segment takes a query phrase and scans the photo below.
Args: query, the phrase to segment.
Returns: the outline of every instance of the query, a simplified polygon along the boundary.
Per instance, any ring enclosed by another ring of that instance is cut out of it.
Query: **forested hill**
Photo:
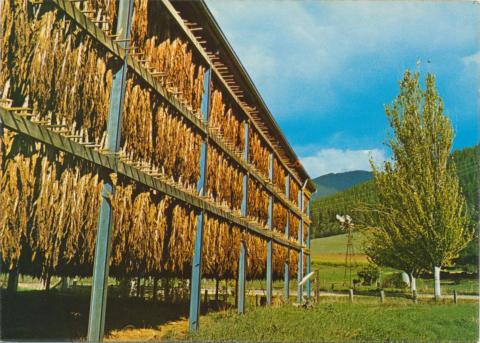
[[[355,219],[355,215],[352,210],[358,207],[360,203],[370,203],[376,201],[375,189],[373,180],[369,180],[329,196],[324,197],[317,199],[312,202],[311,212],[313,221],[312,228],[312,233],[313,237],[323,237],[341,233],[343,232],[335,219],[335,214],[350,214]],[[467,201],[470,212],[474,218],[478,218],[479,163],[480,149],[480,144],[474,147],[464,148],[463,150],[455,151],[452,155],[452,160],[456,165],[461,186]]]
[[[322,197],[330,195],[349,188],[357,184],[370,180],[372,177],[372,172],[360,170],[352,171],[340,173],[331,173],[317,177],[312,181],[316,184],[317,190],[312,196],[312,199],[316,199]]]

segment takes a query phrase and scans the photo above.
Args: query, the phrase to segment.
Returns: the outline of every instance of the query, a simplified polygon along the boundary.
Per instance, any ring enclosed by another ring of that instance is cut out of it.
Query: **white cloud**
[[[369,160],[372,159],[376,165],[380,165],[383,161],[387,160],[386,154],[383,150],[379,149],[351,150],[349,149],[321,149],[313,155],[304,157],[300,159],[310,176],[313,178],[330,173],[334,173],[357,170],[371,170]]]
[[[391,71],[393,58],[408,51],[422,51],[427,56],[417,56],[423,59],[430,59],[439,51],[451,51],[475,40],[474,20],[470,18],[475,10],[470,3],[420,2],[322,1],[292,1],[256,0],[238,1],[208,0],[209,7],[274,113],[278,118],[286,113],[297,114],[316,105],[322,113],[328,113],[328,107],[338,101],[331,89],[334,82],[350,87],[361,88],[363,83],[371,82],[364,76],[375,69],[383,68]],[[315,90],[292,98],[292,84],[299,85],[305,89]],[[369,63],[356,65],[364,56]]]
[[[462,60],[465,65],[473,64],[477,64],[480,65],[480,51],[478,52],[473,54],[465,57]]]

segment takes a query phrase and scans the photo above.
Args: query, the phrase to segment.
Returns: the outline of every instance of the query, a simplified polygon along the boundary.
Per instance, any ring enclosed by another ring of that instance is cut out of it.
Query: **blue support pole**
[[[238,288],[237,297],[238,313],[242,315],[245,311],[245,297],[246,267],[246,249],[245,242],[242,241],[241,244],[240,249],[238,277]],[[248,213],[247,199],[248,193],[248,176],[246,172],[243,176],[242,192],[241,215],[246,217]],[[245,162],[248,163],[249,161],[249,123],[245,121],[244,126],[244,135],[245,139],[244,152],[243,151]]]
[[[285,301],[288,302],[289,298],[290,291],[289,286],[289,264],[290,250],[288,247],[287,260],[285,263],[284,269],[284,280],[285,286],[284,284]],[[287,199],[289,199],[290,177],[288,173],[286,176],[286,187],[285,192]],[[285,231],[285,235],[288,240],[289,237],[289,224],[290,214],[288,210],[287,215],[287,221]]]
[[[198,330],[199,326],[200,304],[201,294],[201,275],[202,253],[204,222],[204,209],[197,216],[197,228],[192,266],[190,303],[189,320],[189,330],[194,331]],[[201,197],[205,191],[208,151],[207,138],[201,143],[200,154],[200,176],[197,185],[197,191]],[[210,109],[211,81],[211,68],[206,71],[204,82],[204,90],[202,98],[202,104],[201,109],[204,122],[208,121],[208,117]]]
[[[306,264],[307,262],[306,271],[306,275],[310,274],[311,270],[311,258],[310,253],[308,256],[307,254],[307,259]],[[310,233],[311,235],[310,229],[310,225],[308,225],[307,228],[308,235],[307,236],[307,240],[306,245],[307,243],[307,247],[310,251],[311,242],[311,240]],[[309,279],[306,284],[306,291],[307,297],[311,298],[311,284],[310,279]],[[310,217],[310,199],[308,199],[307,202],[306,206],[307,216]]]
[[[272,245],[273,243],[271,239],[268,239],[267,244],[267,254],[266,277],[266,290],[267,304],[270,305],[272,300]],[[268,213],[268,228],[272,231],[273,217],[273,196],[269,194]],[[269,180],[272,181],[273,179],[273,153],[270,153],[269,160]]]
[[[298,273],[297,271],[298,279],[298,283],[300,283],[303,278],[303,250],[302,248],[299,252],[298,265]],[[303,244],[303,233],[304,225],[303,218],[301,218],[300,221],[300,228],[298,234],[298,240],[300,244]],[[297,288],[297,303],[301,303],[303,299],[303,286],[298,285]],[[299,202],[300,212],[303,212],[303,187],[299,194]]]
[[[238,301],[238,314],[245,314],[245,293],[246,271],[246,249],[245,242],[241,240],[240,247],[240,253],[238,267],[238,293],[237,297]]]
[[[242,216],[246,216],[248,212],[247,204],[248,186],[248,175],[246,172],[243,176],[242,194],[241,213]],[[245,141],[244,150],[243,155],[244,153],[244,159],[246,163],[249,163],[249,123],[246,121],[244,124],[244,133]]]
[[[103,340],[105,321],[109,267],[109,259],[111,244],[112,218],[112,209],[109,201],[109,197],[114,191],[113,186],[110,180],[105,180],[101,194],[102,198],[99,215],[99,220],[96,240],[93,273],[87,340],[91,342],[98,342]],[[114,73],[110,97],[109,113],[107,127],[107,139],[106,148],[113,152],[117,152],[120,144],[122,114],[123,110],[125,94],[125,88],[127,72],[127,55],[120,68]],[[118,12],[117,25],[117,30],[120,34],[119,38],[123,40],[119,44],[126,49],[127,45],[127,39],[129,38],[133,9],[133,0],[128,1],[120,1]]]

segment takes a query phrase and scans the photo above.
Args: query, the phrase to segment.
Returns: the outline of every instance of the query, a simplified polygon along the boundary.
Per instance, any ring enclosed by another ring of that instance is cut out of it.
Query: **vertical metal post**
[[[8,272],[7,288],[7,292],[9,293],[13,293],[17,292],[18,288],[18,283],[19,275],[18,270],[16,267],[14,268]]]
[[[297,273],[298,277],[298,283],[300,283],[303,278],[303,250],[302,248],[299,252],[298,265],[298,271]],[[303,216],[300,220],[300,227],[298,233],[298,241],[302,246],[303,244],[303,229],[304,225],[303,220]],[[303,286],[301,285],[297,285],[297,303],[301,303],[303,299]],[[299,196],[299,204],[300,212],[303,213],[303,188],[302,188],[298,196]]]
[[[245,242],[242,241],[240,248],[238,276],[238,290],[237,299],[238,313],[242,315],[245,311],[245,297],[246,267],[246,249]],[[248,210],[247,202],[248,190],[248,175],[246,172],[243,176],[242,192],[241,215],[243,216],[247,216]],[[245,121],[244,126],[244,135],[245,139],[244,152],[244,158],[246,163],[250,162],[249,161],[249,123]]]
[[[113,192],[113,186],[109,180],[105,180],[101,194],[102,198],[100,209],[97,235],[96,239],[90,307],[87,340],[91,342],[97,342],[103,340],[105,321],[109,267],[109,259],[111,244],[112,218],[112,209],[109,201],[109,197]],[[107,127],[107,149],[116,153],[120,146],[121,125],[125,94],[125,89],[127,73],[127,58],[128,50],[126,50],[125,58],[121,65],[114,75],[111,89],[109,111]],[[122,40],[119,44],[125,49],[127,46],[127,39],[129,38],[133,9],[133,0],[128,1],[121,1],[118,9],[117,30]]]
[[[266,282],[266,296],[267,304],[270,305],[272,300],[272,243],[272,239],[267,239],[267,249]],[[269,195],[268,212],[268,226],[269,230],[272,230],[273,220],[273,195],[271,194]],[[273,154],[271,151],[269,158],[269,180],[272,181],[273,179]]]
[[[240,252],[238,268],[238,289],[237,296],[238,314],[244,314],[245,310],[245,292],[246,270],[246,249],[245,242],[241,240],[240,247]]]
[[[285,263],[284,270],[284,286],[285,300],[288,304],[289,296],[289,264],[290,252],[290,248],[288,248],[287,259]],[[289,199],[290,189],[290,176],[288,173],[286,176],[286,188],[285,190],[286,198]],[[289,237],[289,228],[290,216],[290,212],[291,211],[287,210],[287,221],[285,231],[285,235],[288,240]]]
[[[0,119],[0,150],[3,146],[4,132],[4,127],[1,117]]]
[[[310,252],[311,243],[311,239],[310,234],[311,234],[310,229],[310,225],[307,225],[307,240],[306,244]],[[306,271],[306,275],[310,274],[311,270],[311,258],[310,254],[308,254],[306,264],[307,262]],[[311,297],[311,283],[310,279],[308,279],[306,285],[306,291],[307,297]],[[307,200],[306,209],[306,213],[309,218],[310,216],[310,199]]]
[[[192,266],[190,303],[189,320],[189,330],[194,331],[198,330],[199,324],[201,289],[201,270],[204,221],[204,210],[201,210],[197,217],[197,228]],[[197,191],[201,197],[205,191],[206,181],[208,149],[207,137],[206,136],[201,145],[200,154],[200,176],[197,185]],[[211,69],[208,69],[205,75],[201,109],[204,121],[207,122],[210,110],[211,82]]]
[[[242,216],[246,216],[248,212],[247,204],[248,186],[248,173],[245,173],[243,176],[242,194],[241,213]],[[244,150],[243,155],[244,153],[244,159],[247,164],[249,163],[249,123],[246,121],[244,124],[244,133],[245,141]]]

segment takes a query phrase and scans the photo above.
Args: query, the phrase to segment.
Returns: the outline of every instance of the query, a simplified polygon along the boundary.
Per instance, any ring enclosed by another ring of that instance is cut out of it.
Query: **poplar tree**
[[[418,73],[412,74],[407,69],[400,84],[400,92],[392,105],[386,106],[385,111],[393,134],[387,143],[392,153],[392,160],[384,162],[383,168],[379,169],[371,162],[379,202],[369,207],[369,215],[366,220],[367,228],[366,253],[375,263],[401,269],[413,276],[423,270],[432,270],[434,275],[435,299],[441,298],[440,281],[440,271],[442,267],[449,266],[472,238],[473,231],[466,213],[465,199],[462,195],[454,163],[449,163],[454,133],[450,121],[443,111],[443,102],[436,89],[434,76],[428,73],[423,90],[420,84]]]

